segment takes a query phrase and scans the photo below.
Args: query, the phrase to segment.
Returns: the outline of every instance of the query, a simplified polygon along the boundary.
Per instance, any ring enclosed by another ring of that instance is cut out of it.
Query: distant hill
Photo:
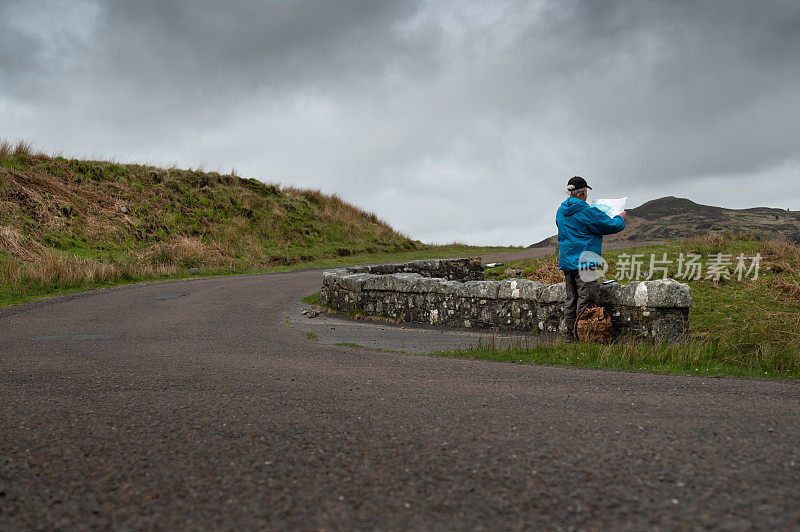
[[[653,241],[667,241],[707,233],[744,233],[760,239],[776,239],[800,243],[800,212],[764,207],[744,209],[732,209],[698,204],[688,199],[669,196],[649,201],[638,207],[627,210],[629,217],[626,229],[620,233],[604,237],[604,242]],[[558,237],[554,235],[528,247],[541,247],[554,246]]]

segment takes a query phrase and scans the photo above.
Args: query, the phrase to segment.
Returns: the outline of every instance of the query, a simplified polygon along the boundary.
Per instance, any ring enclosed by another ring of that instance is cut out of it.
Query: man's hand
[[[620,215],[627,224],[627,215],[626,211],[622,211],[619,215],[619,217]]]

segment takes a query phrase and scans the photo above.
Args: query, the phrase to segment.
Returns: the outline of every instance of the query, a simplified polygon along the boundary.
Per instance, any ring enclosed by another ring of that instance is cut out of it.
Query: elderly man
[[[612,218],[602,211],[586,203],[589,187],[585,179],[579,176],[575,176],[568,180],[567,191],[568,197],[560,206],[556,215],[556,222],[558,229],[559,255],[559,268],[563,271],[566,284],[566,298],[564,308],[564,317],[569,342],[575,339],[575,324],[577,318],[583,310],[595,305],[597,290],[597,271],[601,266],[602,239],[603,235],[618,233],[624,229],[627,219],[626,211]]]

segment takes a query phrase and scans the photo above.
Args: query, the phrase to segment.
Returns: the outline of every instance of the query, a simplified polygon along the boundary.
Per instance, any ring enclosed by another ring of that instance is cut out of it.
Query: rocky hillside
[[[760,207],[747,209],[729,209],[698,204],[688,199],[670,196],[650,201],[638,207],[626,210],[629,216],[628,225],[622,233],[605,237],[604,242],[645,241],[667,241],[710,233],[746,234],[759,239],[775,239],[800,243],[800,212],[772,208]],[[557,236],[552,236],[529,247],[553,246],[557,241]]]

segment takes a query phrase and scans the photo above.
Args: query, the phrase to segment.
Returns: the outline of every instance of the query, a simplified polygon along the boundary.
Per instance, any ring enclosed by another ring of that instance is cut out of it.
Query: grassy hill
[[[337,198],[314,191],[279,186],[229,174],[47,156],[34,153],[27,144],[0,143],[0,306],[53,293],[133,281],[202,274],[217,274],[259,271],[272,267],[383,260],[413,256],[469,254],[476,250],[465,246],[433,247],[407,238],[376,217]]]
[[[666,241],[710,233],[729,234],[746,234],[762,240],[776,239],[800,244],[800,212],[772,208],[760,207],[747,209],[732,209],[698,204],[688,199],[670,196],[650,201],[638,207],[626,210],[629,216],[627,227],[623,232],[605,237],[604,242],[641,242]],[[558,237],[552,236],[530,247],[554,246]]]

